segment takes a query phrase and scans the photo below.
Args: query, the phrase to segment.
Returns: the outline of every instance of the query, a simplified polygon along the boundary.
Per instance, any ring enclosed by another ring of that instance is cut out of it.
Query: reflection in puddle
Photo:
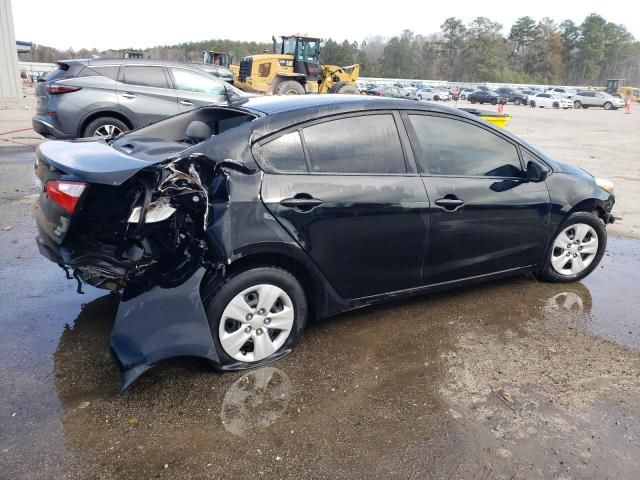
[[[275,422],[286,410],[292,394],[292,385],[287,375],[279,369],[272,367],[266,367],[250,372],[242,376],[228,388],[224,396],[221,411],[221,419],[226,430],[236,435],[242,436],[249,432],[265,428]]]
[[[565,290],[551,295],[546,301],[543,308],[546,312],[551,314],[564,311],[570,312],[576,314],[591,314],[592,300],[589,289],[580,283],[572,284],[572,285]]]

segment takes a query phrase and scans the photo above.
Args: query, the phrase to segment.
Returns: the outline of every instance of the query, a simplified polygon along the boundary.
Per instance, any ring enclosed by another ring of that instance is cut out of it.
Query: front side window
[[[310,165],[313,172],[330,173],[389,174],[398,173],[406,173],[406,166],[398,132],[393,116],[389,114],[381,114],[344,118],[325,122],[307,127],[303,130],[303,134]]]
[[[184,69],[176,68],[171,68],[171,71],[175,80],[176,88],[180,90],[201,93],[215,95],[221,95],[225,94],[225,88],[223,84],[215,79],[209,76]]]
[[[449,118],[421,115],[408,115],[418,140],[416,158],[422,172],[434,175],[510,177],[522,177],[523,174],[517,150],[514,145],[491,132],[473,124]]]
[[[168,88],[168,83],[162,66],[137,66],[130,65],[125,67],[124,72],[123,80],[125,84],[162,88]]]

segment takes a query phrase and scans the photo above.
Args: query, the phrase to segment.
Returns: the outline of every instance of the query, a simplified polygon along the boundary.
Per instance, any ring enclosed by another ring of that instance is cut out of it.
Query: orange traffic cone
[[[498,107],[497,110],[498,114],[502,114],[503,112],[503,105],[502,103],[498,103]]]
[[[630,114],[631,112],[630,108],[631,104],[630,100],[627,97],[625,105],[625,114]]]

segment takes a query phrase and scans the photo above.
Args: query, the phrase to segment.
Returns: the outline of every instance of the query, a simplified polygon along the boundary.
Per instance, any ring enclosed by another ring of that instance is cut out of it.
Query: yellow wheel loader
[[[361,94],[355,84],[359,74],[359,65],[344,67],[333,65],[320,65],[320,39],[301,35],[282,36],[281,46],[278,54],[277,41],[273,37],[273,53],[266,53],[248,56],[242,58],[239,65],[234,65],[230,67],[234,75],[234,85],[249,92],[277,95],[316,93]]]

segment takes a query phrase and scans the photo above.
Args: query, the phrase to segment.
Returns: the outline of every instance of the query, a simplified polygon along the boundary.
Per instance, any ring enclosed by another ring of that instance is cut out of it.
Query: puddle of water
[[[125,393],[118,394],[118,373],[109,351],[109,337],[117,300],[91,288],[82,298],[56,267],[36,257],[19,268],[0,268],[3,302],[0,306],[0,418],[0,468],[12,478],[36,478],[45,466],[51,479],[62,475],[148,478],[209,477],[451,478],[547,477],[565,475],[567,465],[589,477],[605,471],[611,478],[624,477],[625,469],[637,466],[628,454],[638,448],[640,395],[636,387],[618,384],[621,369],[598,380],[571,363],[571,348],[594,352],[594,361],[620,359],[638,376],[637,352],[591,338],[591,334],[636,350],[640,344],[637,294],[640,242],[612,238],[603,265],[583,283],[563,285],[540,283],[522,277],[399,302],[344,315],[310,326],[296,352],[273,366],[244,373],[215,374],[197,359],[173,359],[154,368]],[[562,448],[594,434],[594,442],[606,441],[598,455],[587,456],[593,444],[583,440],[578,451]],[[514,392],[513,411],[486,387]],[[579,391],[589,403],[570,397],[570,390]],[[562,377],[564,372],[576,372],[578,383]],[[557,336],[544,342],[548,332]]]

